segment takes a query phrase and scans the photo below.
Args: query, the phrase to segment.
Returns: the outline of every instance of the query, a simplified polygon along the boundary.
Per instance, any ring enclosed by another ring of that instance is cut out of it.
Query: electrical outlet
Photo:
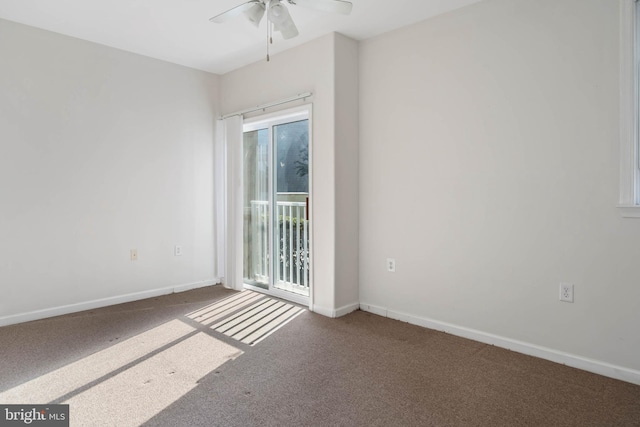
[[[183,252],[182,251],[182,247],[178,245],[177,244],[174,248],[174,256],[182,256]]]
[[[387,261],[387,271],[390,272],[395,272],[396,270],[396,264],[395,259],[391,258],[388,258]]]
[[[560,301],[568,302],[573,303],[574,301],[574,285],[570,283],[560,283],[560,295],[559,297]]]
[[[131,261],[137,261],[138,259],[138,254],[137,249],[131,249],[130,253],[130,257]]]

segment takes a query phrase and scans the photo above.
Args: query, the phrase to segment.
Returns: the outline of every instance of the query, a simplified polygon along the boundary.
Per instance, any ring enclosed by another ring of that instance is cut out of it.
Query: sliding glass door
[[[243,269],[245,286],[305,303],[310,293],[311,279],[310,271],[311,259],[309,208],[309,180],[310,176],[309,147],[309,113],[307,109],[293,113],[245,122],[243,142],[244,176],[243,184],[244,216],[244,252]]]
[[[271,215],[270,172],[271,174],[270,161],[268,128],[243,132],[243,165],[244,219],[243,228],[244,248],[243,275],[245,283],[263,288],[268,290],[271,274],[270,257],[272,246],[270,242],[272,234],[272,229],[269,222]]]

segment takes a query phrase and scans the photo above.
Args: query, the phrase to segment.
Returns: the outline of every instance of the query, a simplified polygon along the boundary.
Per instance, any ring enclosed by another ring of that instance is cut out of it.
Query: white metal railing
[[[277,237],[275,247],[277,263],[274,267],[274,286],[291,291],[308,295],[309,287],[309,226],[307,218],[307,207],[305,202],[276,202],[276,215],[278,219],[275,224],[274,231]],[[259,201],[255,200],[250,202],[251,208],[249,221],[251,237],[248,250],[250,251],[249,274],[257,281],[268,284],[270,256],[269,205],[268,201]]]

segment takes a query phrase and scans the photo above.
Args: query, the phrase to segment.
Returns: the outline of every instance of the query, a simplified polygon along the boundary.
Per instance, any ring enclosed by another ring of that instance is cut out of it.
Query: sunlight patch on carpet
[[[170,343],[175,341],[194,331],[194,328],[178,320],[174,320],[107,348],[63,367],[6,391],[0,394],[0,401],[4,403],[45,403],[54,401],[127,365]]]
[[[65,403],[70,405],[70,424],[80,426],[116,425],[121,426],[137,426],[149,420],[197,386],[199,380],[229,360],[244,354],[237,348],[196,329],[180,320],[173,320],[152,329],[1,393],[0,400],[3,404],[38,404]]]
[[[197,334],[167,349],[70,399],[64,403],[70,404],[71,412],[71,425],[86,426],[97,425],[138,426],[151,419],[197,386],[199,380],[229,360],[240,356],[243,352],[223,342],[203,333]]]
[[[248,345],[255,345],[305,311],[304,308],[273,298],[261,293],[246,290],[217,302],[186,315],[191,319],[205,325],[210,325],[211,329]]]
[[[300,314],[305,311],[303,308],[277,300],[268,298],[252,305],[246,308],[235,315],[228,318],[211,326],[216,331],[224,334],[245,344],[254,345],[274,332]]]
[[[249,291],[245,291],[210,305],[187,315],[187,317],[204,325],[208,325],[218,320],[230,315],[239,310],[257,301],[268,298],[264,295],[259,293]]]

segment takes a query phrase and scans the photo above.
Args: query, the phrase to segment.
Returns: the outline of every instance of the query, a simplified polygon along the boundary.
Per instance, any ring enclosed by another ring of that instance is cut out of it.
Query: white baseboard
[[[313,305],[311,309],[313,312],[327,317],[331,317],[331,318],[335,317],[335,310],[323,307],[317,305]]]
[[[333,317],[341,317],[359,309],[359,303],[353,303],[336,309],[335,312],[335,316]]]
[[[360,303],[360,309],[363,311],[369,312],[383,317],[387,317],[387,310],[379,307],[363,303]]]
[[[182,292],[194,289],[213,285],[219,283],[217,277],[210,280],[179,285],[127,294],[95,300],[55,307],[23,313],[0,317],[0,327],[15,324],[68,314],[108,306],[150,298],[169,294]]]
[[[397,312],[365,303],[360,303],[360,309],[378,315],[439,331],[480,342],[496,346],[527,355],[536,357],[608,377],[640,385],[640,371],[619,366],[596,360],[590,359],[556,350],[492,334],[439,321]]]
[[[360,308],[360,303],[353,303],[336,309],[331,309],[323,307],[316,305],[314,305],[311,311],[322,315],[327,317],[334,318],[343,316],[352,312]]]

